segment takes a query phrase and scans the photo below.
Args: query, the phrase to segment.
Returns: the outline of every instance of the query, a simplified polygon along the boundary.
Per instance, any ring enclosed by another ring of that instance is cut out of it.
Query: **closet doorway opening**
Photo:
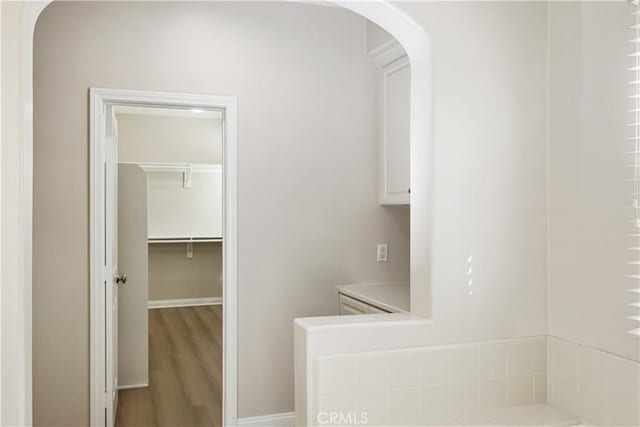
[[[236,97],[91,89],[91,196],[91,423],[98,426],[171,425],[226,425],[236,413],[236,234],[237,181],[236,176]]]

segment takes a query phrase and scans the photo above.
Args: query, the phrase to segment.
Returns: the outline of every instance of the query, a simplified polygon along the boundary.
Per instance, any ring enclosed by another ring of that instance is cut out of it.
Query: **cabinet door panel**
[[[367,312],[359,311],[361,310],[352,307],[346,304],[342,304],[341,307],[340,314],[343,315],[358,315],[367,314]]]
[[[378,307],[373,306],[369,306],[368,312],[371,314],[389,314],[389,312],[378,308]]]
[[[368,305],[354,299],[341,294],[340,297],[340,314],[342,315],[363,314],[367,314],[369,310]]]
[[[382,71],[383,109],[383,135],[381,161],[382,173],[381,204],[409,204],[410,174],[410,66],[407,57],[405,56],[385,66]]]

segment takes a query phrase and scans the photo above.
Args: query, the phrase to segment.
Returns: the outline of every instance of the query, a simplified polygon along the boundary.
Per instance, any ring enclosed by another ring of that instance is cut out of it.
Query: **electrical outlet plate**
[[[385,244],[378,244],[377,247],[377,261],[380,262],[386,262],[388,257],[388,246],[385,242]]]

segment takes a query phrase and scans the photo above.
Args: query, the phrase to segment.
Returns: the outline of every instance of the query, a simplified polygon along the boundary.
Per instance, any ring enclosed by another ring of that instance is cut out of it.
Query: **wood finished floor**
[[[162,426],[169,427],[222,426],[222,305],[192,307],[157,309],[149,310],[149,387],[120,391],[118,409],[116,419],[116,427]]]

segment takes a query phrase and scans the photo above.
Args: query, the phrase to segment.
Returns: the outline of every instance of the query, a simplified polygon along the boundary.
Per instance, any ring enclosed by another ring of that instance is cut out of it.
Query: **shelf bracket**
[[[183,188],[191,188],[192,186],[192,172],[191,168],[188,167],[184,170],[183,175]]]
[[[192,259],[193,257],[193,243],[191,242],[187,242],[186,245],[186,258],[188,259]]]

